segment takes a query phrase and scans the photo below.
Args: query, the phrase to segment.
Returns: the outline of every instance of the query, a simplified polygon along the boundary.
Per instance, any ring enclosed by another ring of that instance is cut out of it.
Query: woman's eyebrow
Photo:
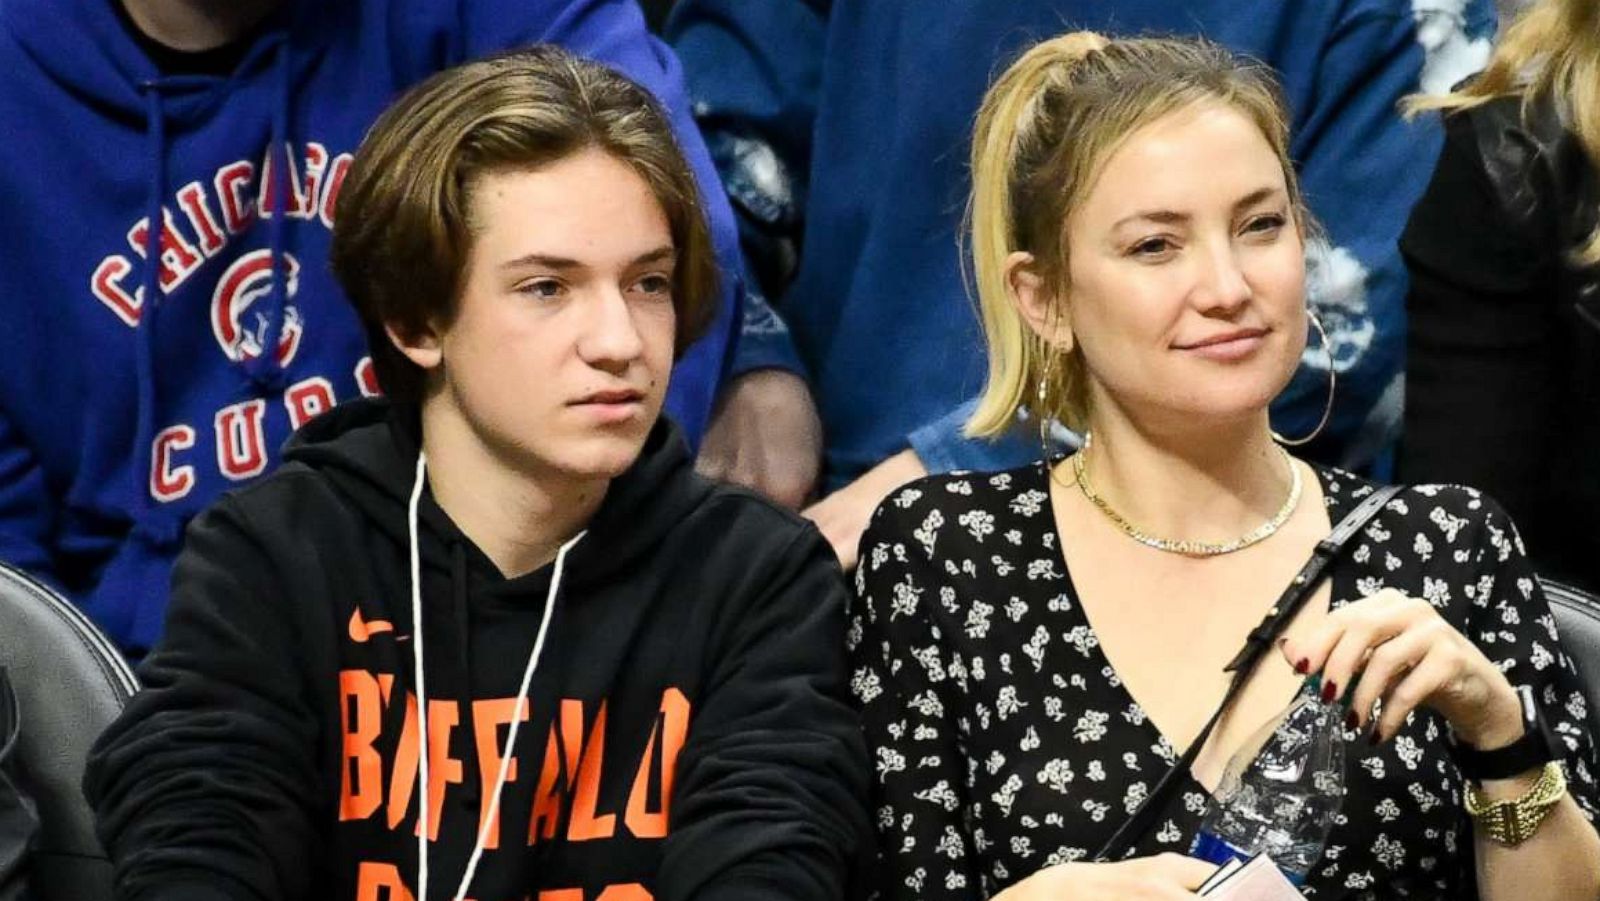
[[[1254,206],[1275,196],[1283,194],[1283,189],[1275,186],[1264,186],[1249,193],[1236,202],[1234,206],[1235,211]]]

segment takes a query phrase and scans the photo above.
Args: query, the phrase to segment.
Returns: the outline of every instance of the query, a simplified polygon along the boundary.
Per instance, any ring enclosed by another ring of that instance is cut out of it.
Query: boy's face
[[[455,321],[433,332],[434,358],[411,358],[432,370],[433,385],[424,402],[425,421],[471,439],[499,463],[534,478],[610,479],[632,465],[661,409],[673,360],[675,329],[673,297],[674,249],[667,217],[644,180],[625,164],[599,150],[586,150],[536,170],[509,170],[484,174],[471,185],[469,211],[472,240]]]

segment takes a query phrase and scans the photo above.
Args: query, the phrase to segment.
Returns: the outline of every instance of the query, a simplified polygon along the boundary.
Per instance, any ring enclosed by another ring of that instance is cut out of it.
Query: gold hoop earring
[[[1308,435],[1295,439],[1286,438],[1275,431],[1270,432],[1272,436],[1279,444],[1287,446],[1300,446],[1310,443],[1320,434],[1329,421],[1334,403],[1336,384],[1335,362],[1333,356],[1333,350],[1326,331],[1315,312],[1308,307],[1307,312],[1308,318],[1320,337],[1328,362],[1328,392],[1323,412],[1317,425]]]

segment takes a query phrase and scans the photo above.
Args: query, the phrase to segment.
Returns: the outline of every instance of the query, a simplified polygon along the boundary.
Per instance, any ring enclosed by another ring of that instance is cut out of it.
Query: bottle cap
[[[1308,693],[1320,698],[1323,681],[1319,671],[1306,676],[1302,682],[1301,693]],[[1352,698],[1360,679],[1359,672],[1349,685],[1345,688],[1336,702],[1336,706],[1342,709],[1348,709]]]

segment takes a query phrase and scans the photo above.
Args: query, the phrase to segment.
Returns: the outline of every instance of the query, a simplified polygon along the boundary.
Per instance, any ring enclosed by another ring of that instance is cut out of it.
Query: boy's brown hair
[[[614,71],[554,47],[544,46],[486,58],[441,72],[409,90],[379,117],[361,144],[338,197],[331,251],[333,271],[362,320],[380,387],[393,398],[416,401],[422,397],[425,373],[392,345],[384,326],[404,336],[448,325],[455,317],[472,240],[469,216],[472,190],[484,173],[536,169],[588,149],[600,149],[632,168],[647,184],[665,213],[678,257],[673,288],[679,353],[702,334],[714,316],[719,272],[694,175],[672,133],[667,116],[647,90]]]

